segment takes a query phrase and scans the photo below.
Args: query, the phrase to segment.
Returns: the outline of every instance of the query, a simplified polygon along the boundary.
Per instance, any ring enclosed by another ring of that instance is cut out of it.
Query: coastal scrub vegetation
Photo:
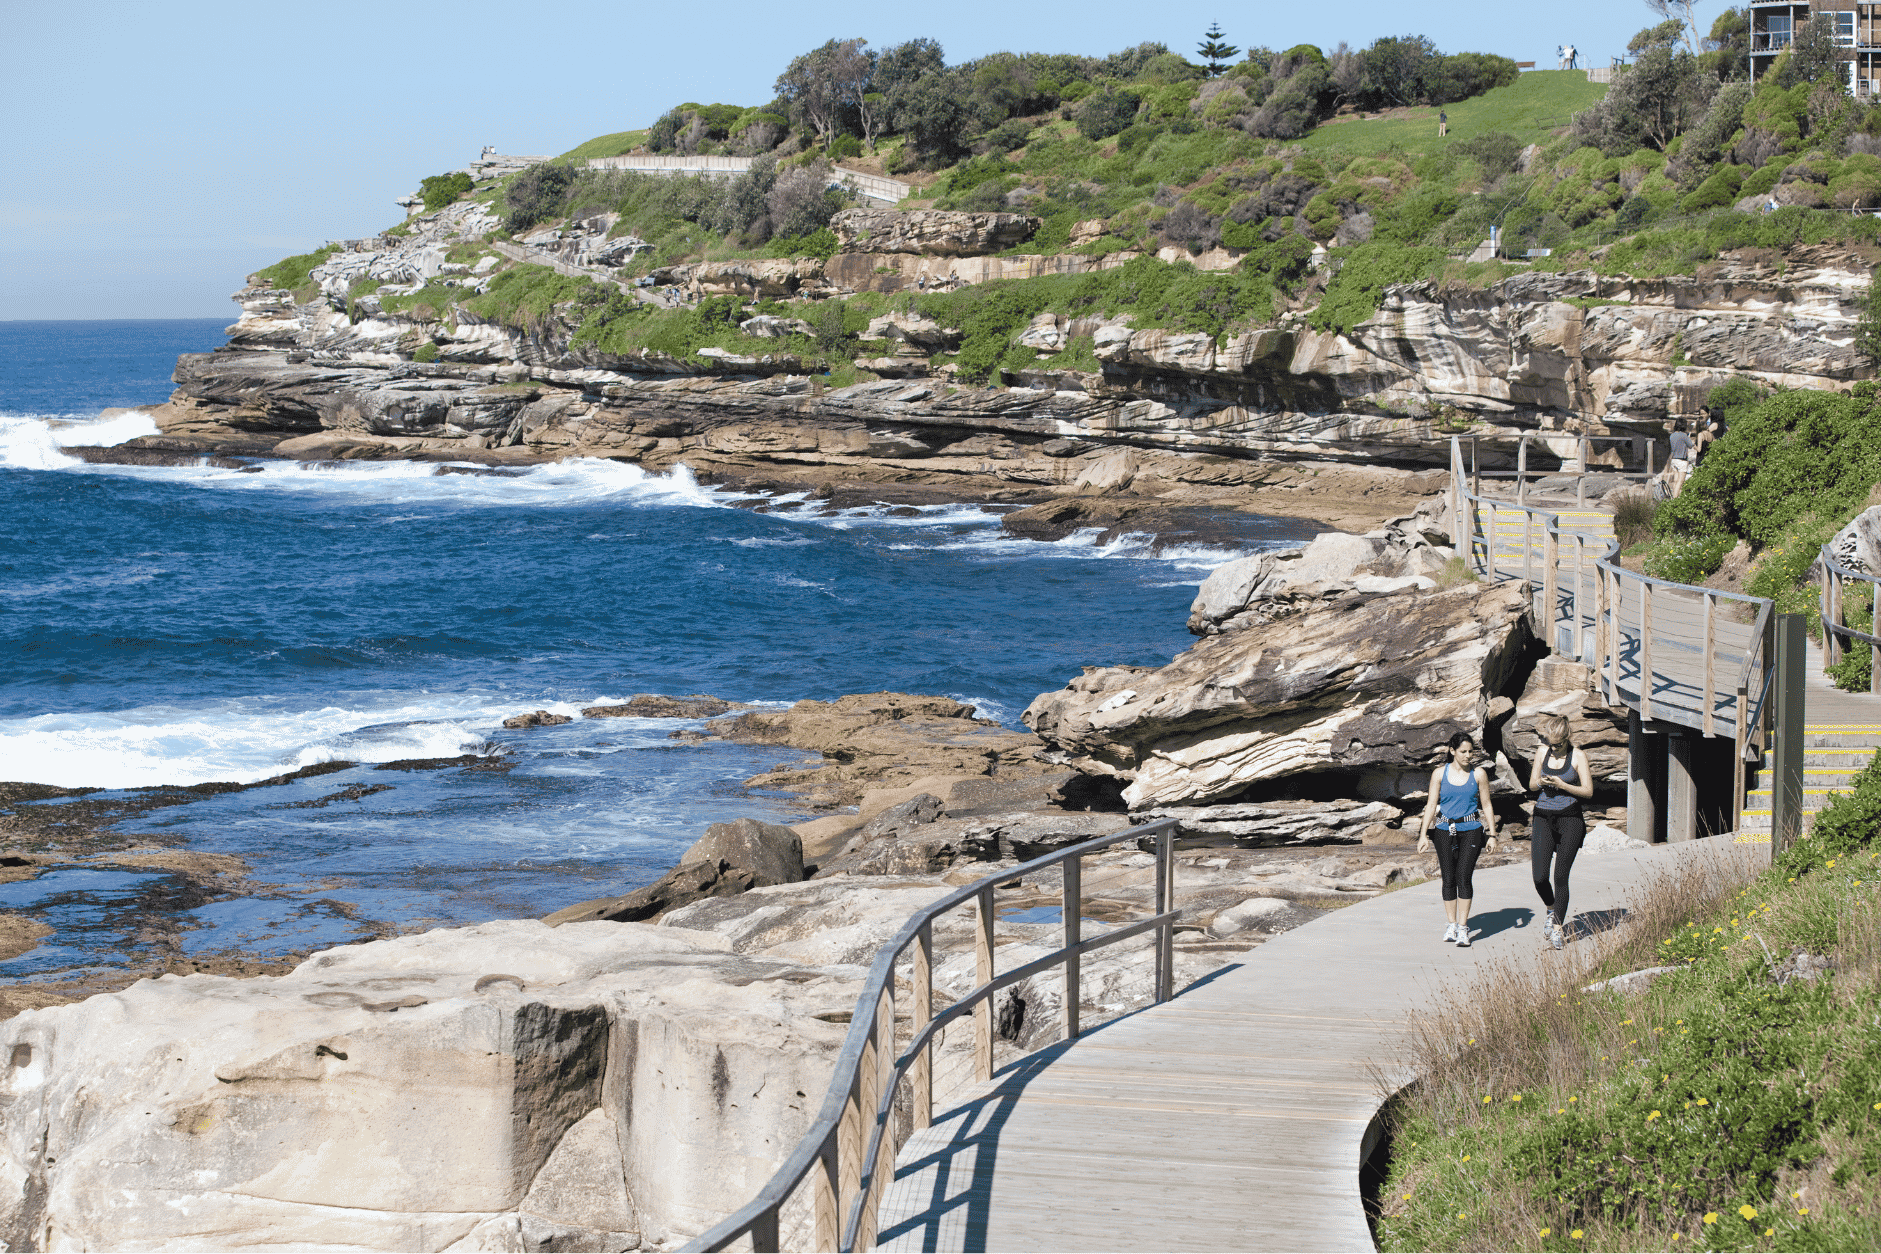
[[[1153,325],[1195,325],[1221,336],[1297,313],[1321,330],[1348,331],[1373,315],[1385,286],[1413,281],[1478,286],[1533,269],[1647,277],[1689,273],[1733,250],[1778,258],[1808,245],[1881,251],[1881,218],[1846,211],[1881,207],[1881,106],[1847,94],[1835,46],[1810,24],[1756,85],[1747,81],[1747,11],[1729,8],[1705,31],[1670,20],[1640,30],[1610,89],[1577,71],[1526,71],[1487,53],[1445,53],[1418,34],[1382,38],[1365,47],[1236,48],[1218,26],[1203,34],[1199,62],[1150,41],[1104,56],[1001,52],[952,65],[932,38],[873,48],[864,39],[834,39],[785,61],[766,101],[675,104],[646,129],[607,134],[472,196],[491,197],[512,235],[603,211],[616,215],[610,233],[650,243],[620,271],[627,279],[686,261],[833,255],[831,216],[854,200],[830,182],[839,167],[901,176],[916,188],[904,207],[1026,212],[1041,225],[1011,253],[1149,258],[1229,276],[1209,284],[1184,272],[1166,281],[1207,295],[1202,312],[1165,311]],[[586,158],[632,152],[757,157],[750,171],[725,180],[581,169]],[[1000,307],[1069,313],[1079,287],[1045,278],[1004,290]],[[1024,357],[1007,346],[968,353],[970,365]],[[1503,258],[1466,260],[1495,231]],[[1447,111],[1449,135],[1437,135],[1437,110]]]
[[[1712,573],[1741,540],[1757,555],[1744,591],[1774,600],[1779,611],[1805,614],[1812,634],[1821,637],[1820,605],[1810,572],[1821,546],[1859,514],[1881,499],[1881,384],[1860,381],[1847,393],[1802,389],[1766,393],[1748,381],[1735,380],[1712,391],[1708,403],[1726,419],[1726,434],[1708,449],[1676,498],[1658,507],[1651,520],[1657,543],[1645,557],[1647,572],[1694,583]],[[1869,687],[1868,646],[1860,645],[1835,669],[1841,686],[1865,691]],[[1858,629],[1873,621],[1866,588],[1852,588],[1847,608]]]
[[[1881,863],[1874,840],[1881,825],[1881,762],[1875,762],[1821,815],[1814,831],[1748,884],[1726,882],[1691,869],[1631,902],[1624,929],[1591,967],[1568,961],[1532,978],[1505,971],[1418,1022],[1410,1060],[1422,1078],[1390,1105],[1392,1159],[1380,1192],[1378,1234],[1384,1249],[1874,1249],[1881,1242],[1881,1042],[1871,1025],[1881,1006]],[[1592,980],[1663,965],[1677,968],[1637,991],[1588,991]]]

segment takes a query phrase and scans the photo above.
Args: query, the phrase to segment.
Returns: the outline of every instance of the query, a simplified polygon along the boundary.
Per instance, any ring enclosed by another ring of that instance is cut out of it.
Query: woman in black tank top
[[[1544,921],[1544,937],[1556,951],[1564,947],[1569,898],[1569,875],[1586,833],[1581,803],[1593,794],[1591,772],[1585,753],[1570,743],[1568,719],[1554,713],[1536,719],[1536,727],[1543,744],[1532,768],[1529,789],[1537,793],[1531,830],[1531,865],[1536,891],[1549,912]]]

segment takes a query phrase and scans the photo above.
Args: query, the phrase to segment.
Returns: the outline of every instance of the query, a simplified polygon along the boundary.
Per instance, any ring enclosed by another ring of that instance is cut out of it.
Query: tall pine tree
[[[1221,30],[1218,23],[1212,23],[1198,47],[1199,54],[1206,63],[1206,67],[1211,77],[1219,75],[1240,51],[1238,47],[1223,42],[1225,32]]]

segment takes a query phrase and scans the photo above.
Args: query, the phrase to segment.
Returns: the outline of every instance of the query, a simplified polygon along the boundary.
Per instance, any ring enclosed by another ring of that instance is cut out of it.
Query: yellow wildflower
[[[1571,1236],[1574,1239],[1578,1240],[1582,1238],[1584,1230],[1577,1228],[1572,1231]]]
[[[1756,1209],[1748,1204],[1744,1204],[1738,1208],[1740,1215],[1747,1220],[1754,1219],[1758,1213]]]
[[[1718,1214],[1715,1212],[1708,1212],[1703,1217],[1703,1223],[1706,1225],[1715,1225],[1718,1220]]]

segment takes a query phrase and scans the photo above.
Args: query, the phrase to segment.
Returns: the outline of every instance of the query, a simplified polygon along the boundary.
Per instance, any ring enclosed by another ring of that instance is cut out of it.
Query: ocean
[[[1156,551],[1144,536],[1099,546],[1088,533],[1050,544],[1003,537],[996,514],[976,505],[831,511],[796,497],[765,502],[602,459],[537,466],[513,476],[438,474],[431,464],[258,462],[259,470],[86,465],[61,448],[122,442],[156,430],[142,413],[99,420],[100,409],[161,403],[175,357],[222,343],[222,319],[157,322],[0,322],[0,779],[99,790],[106,801],[169,785],[256,781],[329,760],[358,766],[276,787],[225,792],[136,815],[120,827],[158,849],[239,856],[249,869],[220,889],[187,891],[161,866],[73,864],[0,886],[0,909],[50,923],[56,935],[0,968],[4,978],[49,977],[161,961],[168,952],[279,954],[358,939],[381,927],[416,928],[534,915],[652,881],[711,823],[748,815],[783,823],[810,817],[789,798],[747,792],[740,781],[801,751],[672,738],[673,720],[599,719],[524,731],[503,730],[504,717],[537,709],[569,714],[643,693],[701,694],[774,705],[883,690],[952,695],[1013,728],[1027,702],[1092,665],[1161,664],[1191,643],[1183,622],[1199,581],[1219,562],[1312,533],[1310,523],[1249,517],[1240,547]],[[374,771],[375,763],[506,751],[508,771]],[[153,940],[141,919],[165,909],[180,930]]]

